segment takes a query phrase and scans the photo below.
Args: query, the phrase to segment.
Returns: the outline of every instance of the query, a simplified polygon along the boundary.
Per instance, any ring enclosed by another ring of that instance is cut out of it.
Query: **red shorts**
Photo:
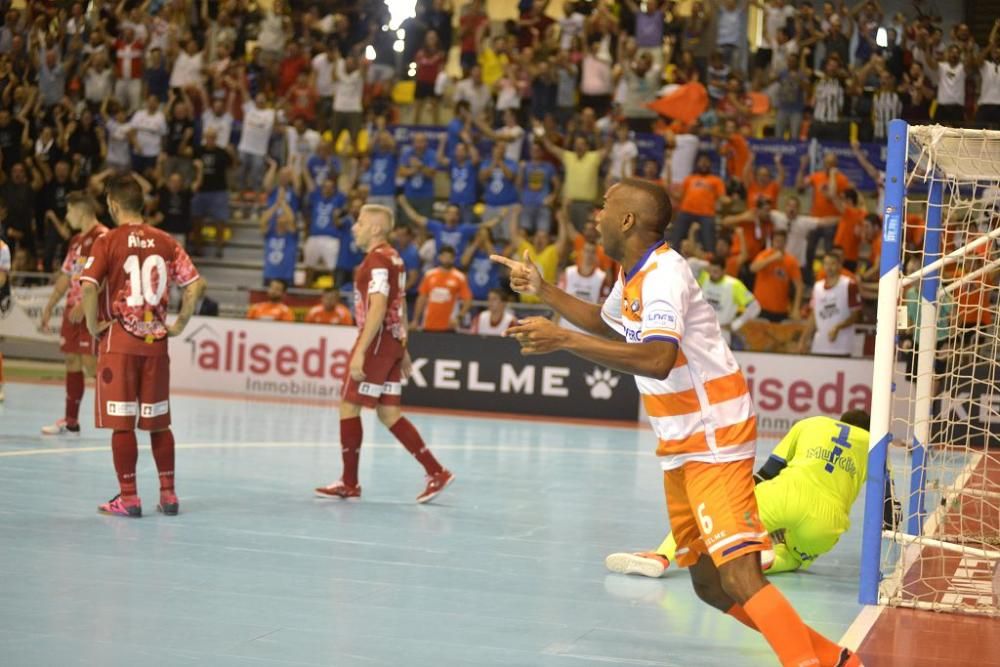
[[[754,459],[748,459],[726,463],[689,462],[678,468],[664,472],[664,485],[671,526],[677,545],[677,565],[687,567],[696,563],[701,555],[709,555],[716,567],[751,552],[762,552],[762,564],[767,568],[774,557],[769,536],[759,517],[754,491],[753,472]]]
[[[170,426],[169,385],[169,357],[164,355],[156,356],[147,356],[102,352],[98,358],[95,400],[96,423],[99,428],[108,428],[116,430],[135,430],[138,417],[138,428],[149,431],[162,430]]]
[[[390,341],[383,340],[377,353],[372,351],[377,347],[373,344],[366,353],[364,364],[365,379],[359,383],[349,377],[343,386],[342,399],[348,402],[372,409],[378,405],[400,405],[401,399],[402,362],[406,351],[394,339]]]
[[[87,329],[85,321],[83,320],[76,324],[71,323],[65,313],[64,315],[60,331],[60,351],[66,354],[75,354],[95,356],[97,350],[95,341],[91,336]]]

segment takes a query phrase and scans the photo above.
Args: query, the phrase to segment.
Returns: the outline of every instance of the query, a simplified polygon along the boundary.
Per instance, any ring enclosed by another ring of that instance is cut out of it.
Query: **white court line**
[[[542,446],[537,447],[525,446],[492,445],[468,443],[462,444],[443,444],[433,443],[432,450],[462,450],[471,449],[515,453],[559,453],[627,456],[656,458],[654,450],[624,450],[593,448],[550,447]],[[238,442],[236,443],[187,443],[174,445],[177,450],[295,448],[324,448],[338,446],[328,443],[302,442]],[[63,454],[105,452],[111,449],[110,444],[97,446],[28,449],[0,452],[0,458],[9,457],[41,456]],[[400,444],[364,444],[365,449],[400,449]]]
[[[861,611],[841,638],[839,644],[853,651],[857,651],[861,643],[865,639],[880,616],[887,607],[879,605],[865,605]]]

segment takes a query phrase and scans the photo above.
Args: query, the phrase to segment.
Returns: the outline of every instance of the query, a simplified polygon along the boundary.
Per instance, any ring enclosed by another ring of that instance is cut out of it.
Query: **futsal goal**
[[[996,327],[1000,260],[1000,132],[911,125],[899,120],[891,122],[886,155],[885,189],[872,394],[872,417],[862,554],[860,602],[939,611],[1000,615],[994,582],[1000,563],[1000,338]],[[889,474],[902,510],[897,521],[883,521],[884,476]]]

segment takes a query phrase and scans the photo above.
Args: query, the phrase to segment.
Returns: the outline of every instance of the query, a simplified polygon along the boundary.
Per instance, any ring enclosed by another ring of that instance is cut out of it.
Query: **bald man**
[[[453,474],[442,467],[424,443],[418,431],[401,413],[401,381],[410,374],[411,362],[406,349],[407,318],[405,293],[406,273],[404,262],[387,239],[394,226],[394,215],[390,209],[375,204],[362,207],[352,230],[356,245],[366,251],[365,258],[355,271],[355,316],[360,332],[350,357],[349,376],[344,386],[340,409],[340,430],[343,466],[342,478],[329,485],[315,489],[316,495],[323,498],[345,499],[361,497],[361,488],[358,478],[359,458],[363,435],[360,415],[363,407],[375,408],[379,419],[424,468],[428,478],[425,489],[417,498],[417,502],[426,504],[454,480]]]
[[[677,543],[677,565],[689,568],[696,594],[707,603],[763,634],[784,666],[861,665],[859,658],[807,627],[783,595],[763,575],[761,558],[773,559],[771,543],[759,517],[754,496],[753,469],[756,441],[756,420],[747,384],[722,334],[718,321],[684,259],[662,240],[672,213],[667,192],[655,183],[629,178],[609,188],[596,219],[605,252],[622,266],[617,282],[603,306],[583,302],[544,281],[532,263],[493,257],[511,269],[511,286],[517,292],[535,295],[583,332],[568,332],[542,317],[527,318],[505,333],[519,341],[524,355],[535,355],[564,350],[617,371],[633,374],[657,438],[671,527]]]

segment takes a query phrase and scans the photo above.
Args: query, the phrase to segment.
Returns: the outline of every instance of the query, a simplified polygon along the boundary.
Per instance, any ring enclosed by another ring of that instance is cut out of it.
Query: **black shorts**
[[[415,99],[425,99],[435,97],[437,97],[435,90],[435,84],[425,82],[417,81],[415,91]]]

